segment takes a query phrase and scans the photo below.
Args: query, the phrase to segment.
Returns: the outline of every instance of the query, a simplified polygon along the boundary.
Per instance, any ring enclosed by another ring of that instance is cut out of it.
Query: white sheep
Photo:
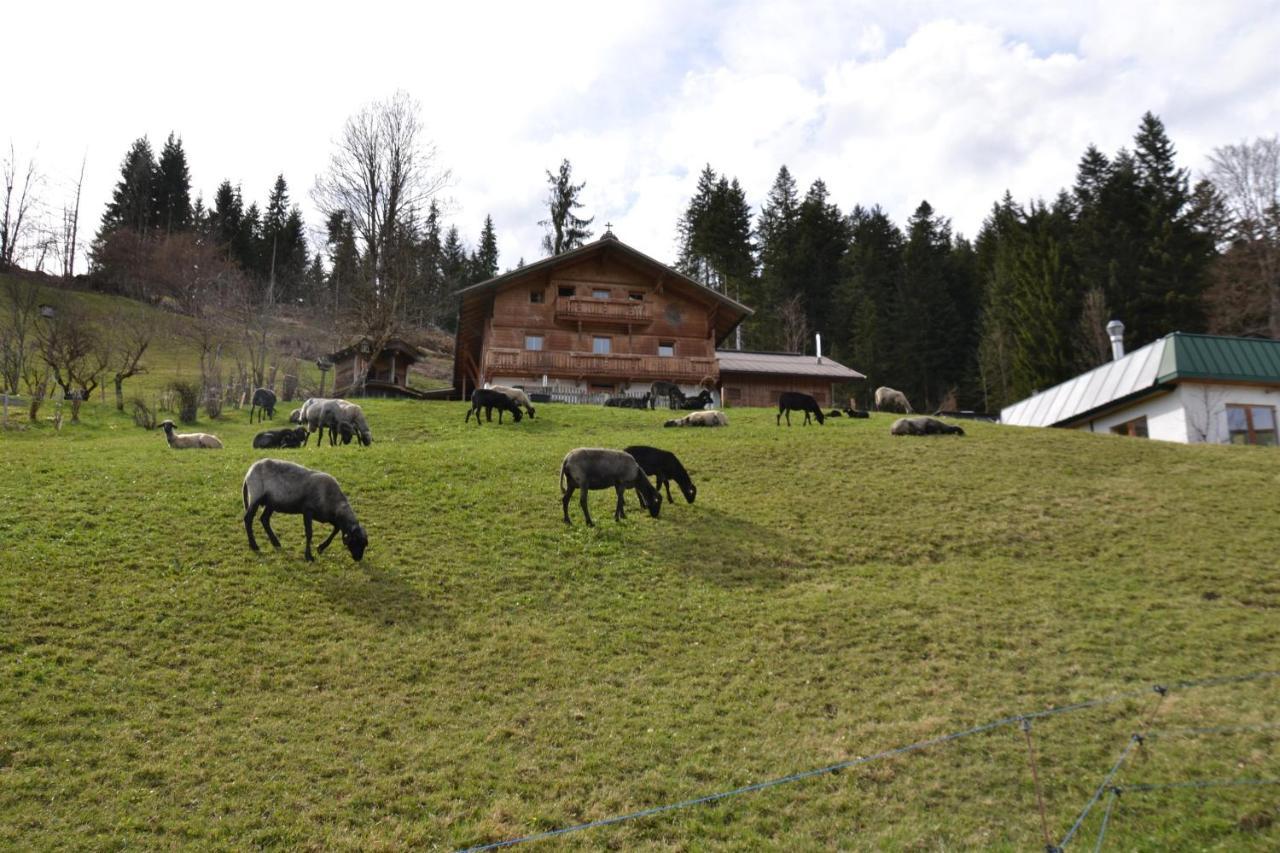
[[[342,400],[340,399],[336,418],[338,431],[343,434],[345,444],[349,441],[349,436],[354,434],[362,445],[369,446],[372,442],[371,431],[362,409],[359,405]]]
[[[270,525],[270,518],[276,512],[303,515],[306,544],[304,555],[307,561],[314,561],[311,549],[314,522],[334,524],[334,529],[317,550],[322,553],[338,533],[354,559],[360,561],[368,544],[368,537],[336,480],[330,475],[287,461],[275,459],[263,459],[254,463],[247,472],[242,485],[242,495],[245,508],[244,524],[250,548],[255,551],[260,550],[253,533],[253,519],[259,508],[263,510],[260,521],[272,545],[279,549],[280,543]]]
[[[500,385],[491,385],[488,389],[503,394],[509,398],[518,406],[523,407],[530,418],[534,418],[534,409],[528,396],[525,391],[513,387]]]
[[[216,436],[204,433],[179,434],[174,432],[174,425],[172,420],[165,420],[158,425],[165,432],[167,441],[170,447],[176,449],[188,449],[192,448],[207,449],[223,449],[223,444]]]
[[[696,411],[678,419],[668,420],[663,425],[667,427],[683,427],[687,426],[700,427],[707,427],[728,426],[728,419],[723,412],[711,410],[713,411]]]
[[[905,395],[901,391],[884,386],[876,388],[874,398],[877,411],[892,410],[907,414],[914,414],[913,410]]]

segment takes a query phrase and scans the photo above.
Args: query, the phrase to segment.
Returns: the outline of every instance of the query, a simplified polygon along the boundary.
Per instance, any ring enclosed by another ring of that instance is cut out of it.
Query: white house
[[[1123,327],[1114,321],[1109,325],[1116,357],[1108,363],[1001,410],[1002,423],[1025,426],[1052,426],[1189,443],[1277,444],[1277,405],[1280,401],[1280,341],[1178,333],[1173,333],[1125,355],[1118,339]]]

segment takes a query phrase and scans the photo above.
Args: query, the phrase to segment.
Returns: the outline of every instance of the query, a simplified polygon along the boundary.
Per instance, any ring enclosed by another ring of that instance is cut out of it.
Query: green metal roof
[[[1280,341],[1267,339],[1228,337],[1180,333],[1169,335],[1170,346],[1166,346],[1159,366],[1156,382],[1161,383],[1183,379],[1214,379],[1271,383],[1280,383]]]

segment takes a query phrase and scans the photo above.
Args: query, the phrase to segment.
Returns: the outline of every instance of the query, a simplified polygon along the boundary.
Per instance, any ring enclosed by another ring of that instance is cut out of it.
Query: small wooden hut
[[[410,366],[422,358],[421,352],[413,345],[399,338],[392,338],[374,354],[374,344],[367,337],[361,339],[327,357],[334,366],[334,393],[338,396],[361,397],[422,397],[421,392],[409,387],[407,379]]]

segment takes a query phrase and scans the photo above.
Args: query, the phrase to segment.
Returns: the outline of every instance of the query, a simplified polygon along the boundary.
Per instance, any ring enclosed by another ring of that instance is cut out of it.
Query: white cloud
[[[923,197],[970,235],[1006,187],[1019,199],[1050,195],[1072,180],[1076,161],[1090,141],[1109,152],[1129,143],[1142,111],[1162,115],[1185,164],[1199,170],[1212,146],[1280,130],[1280,91],[1274,85],[1274,45],[1280,44],[1280,18],[1267,2],[1008,4],[967,0],[895,4],[833,1],[663,2],[602,6],[589,2],[426,5],[405,11],[390,3],[298,5],[226,3],[193,11],[173,5],[22,4],[9,14],[7,60],[25,82],[7,93],[0,134],[27,151],[38,143],[54,206],[88,150],[85,218],[92,231],[116,178],[119,161],[135,136],[147,133],[157,149],[170,129],[183,135],[196,187],[208,197],[222,178],[240,181],[247,196],[261,200],[281,170],[302,203],[344,119],[363,103],[403,87],[420,100],[443,161],[455,174],[450,217],[473,242],[487,213],[495,216],[504,266],[538,257],[546,171],[569,157],[599,231],[611,219],[619,236],[661,259],[675,255],[675,223],[705,162],[740,179],[753,202],[762,201],[780,164],[787,163],[802,186],[822,176],[840,206],[880,203],[902,222]]]

